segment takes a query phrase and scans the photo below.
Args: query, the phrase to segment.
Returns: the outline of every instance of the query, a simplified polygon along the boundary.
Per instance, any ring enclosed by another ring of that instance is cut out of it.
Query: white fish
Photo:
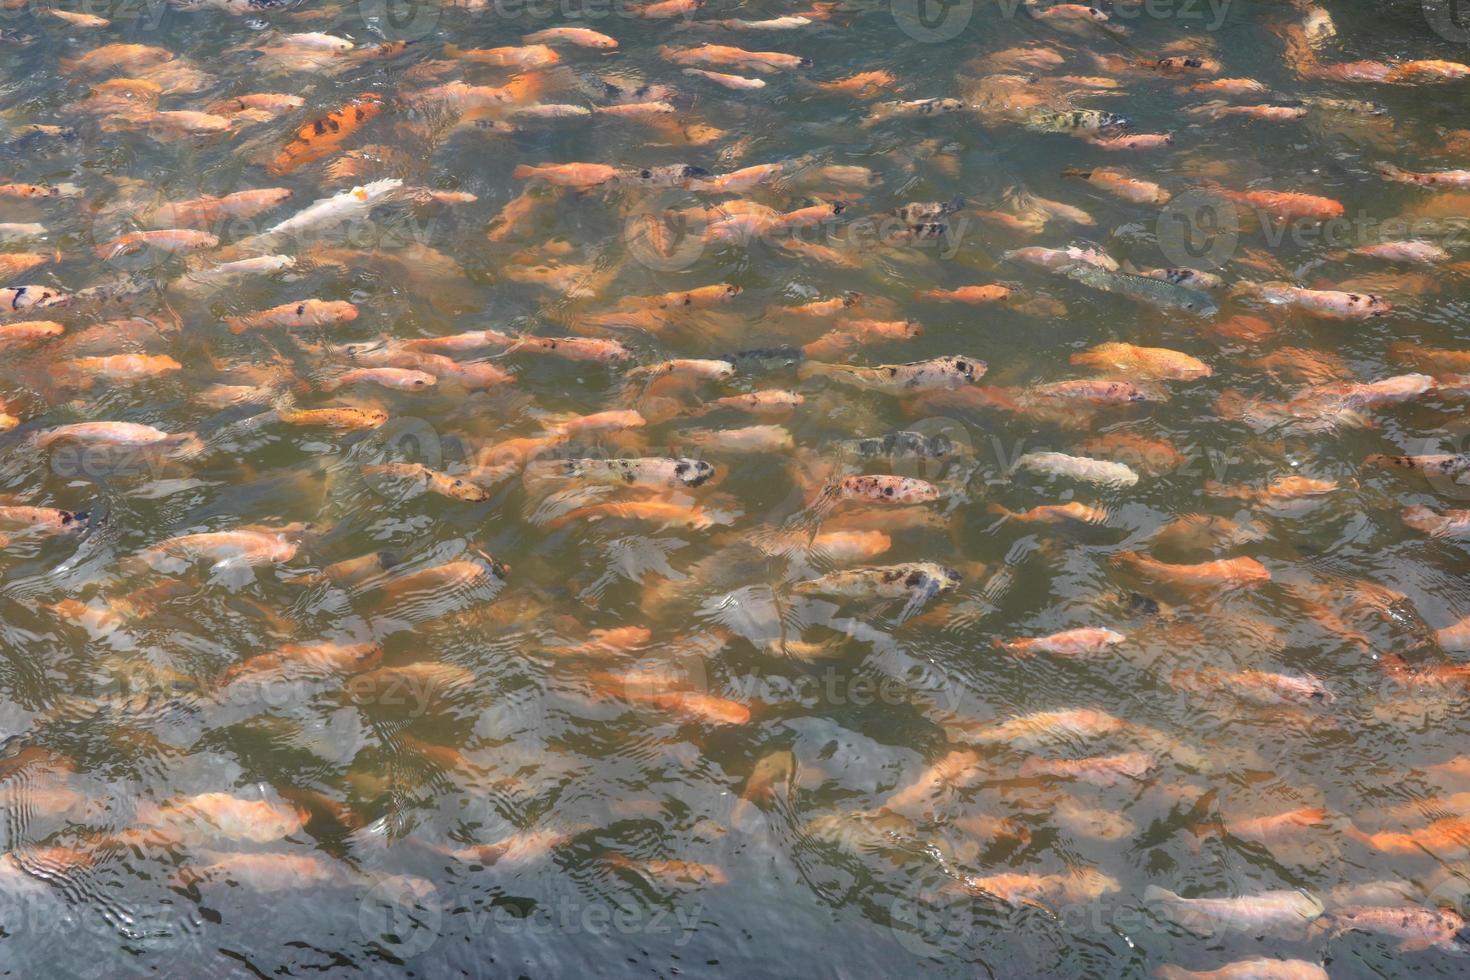
[[[1221,931],[1241,932],[1256,935],[1269,934],[1284,937],[1301,936],[1310,923],[1324,913],[1324,907],[1320,901],[1303,891],[1291,890],[1268,891],[1234,898],[1209,898],[1187,899],[1156,885],[1145,888],[1144,900],[1165,918],[1199,935],[1210,936]]]
[[[341,192],[329,198],[319,199],[296,214],[267,229],[266,235],[298,235],[331,227],[366,216],[373,208],[392,199],[403,186],[403,181],[396,178],[385,178]]]
[[[1057,452],[1034,452],[1025,454],[1015,464],[1017,469],[1025,469],[1052,476],[1062,476],[1086,482],[1115,487],[1130,487],[1138,482],[1138,474],[1125,464],[1086,457],[1073,456]]]
[[[0,224],[0,241],[17,241],[41,237],[47,234],[45,227],[38,223],[28,223],[6,222]]]

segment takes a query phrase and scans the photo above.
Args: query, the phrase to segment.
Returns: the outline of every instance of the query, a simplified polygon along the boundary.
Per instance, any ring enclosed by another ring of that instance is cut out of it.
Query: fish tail
[[[1146,903],[1161,903],[1179,900],[1180,896],[1176,893],[1157,885],[1148,885],[1143,894],[1143,898]]]
[[[1154,972],[1155,980],[1192,980],[1198,976],[1197,972],[1188,970],[1182,967],[1170,964],[1159,965]]]
[[[527,179],[534,176],[537,172],[537,168],[526,164],[520,164],[515,167],[511,175],[513,179]]]
[[[798,366],[797,375],[799,380],[808,380],[813,378],[834,376],[842,372],[841,366],[818,361],[805,360]]]

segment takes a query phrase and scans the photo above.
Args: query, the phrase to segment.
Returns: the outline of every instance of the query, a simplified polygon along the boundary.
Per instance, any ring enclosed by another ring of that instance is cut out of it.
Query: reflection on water
[[[226,0],[54,7],[21,1],[0,11],[0,698],[1,962],[18,975],[773,973],[1218,977],[1461,975],[1469,948],[1470,753],[1464,740],[1467,510],[1465,289],[1470,137],[1459,114],[1470,34],[1435,4],[815,2],[753,7],[714,0],[545,5]]]

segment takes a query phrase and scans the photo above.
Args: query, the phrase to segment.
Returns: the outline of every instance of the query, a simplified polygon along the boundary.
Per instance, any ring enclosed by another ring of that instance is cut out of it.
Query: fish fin
[[[1150,884],[1144,889],[1143,898],[1146,903],[1159,903],[1179,900],[1180,896],[1176,893],[1157,885]]]

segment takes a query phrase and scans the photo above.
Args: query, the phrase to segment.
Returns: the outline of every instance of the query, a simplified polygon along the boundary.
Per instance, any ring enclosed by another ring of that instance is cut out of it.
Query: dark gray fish
[[[1205,293],[1163,280],[1102,269],[1092,265],[1080,264],[1067,269],[1063,274],[1075,281],[1101,291],[1113,293],[1163,308],[1184,310],[1203,316],[1213,316],[1220,309],[1214,299]]]

